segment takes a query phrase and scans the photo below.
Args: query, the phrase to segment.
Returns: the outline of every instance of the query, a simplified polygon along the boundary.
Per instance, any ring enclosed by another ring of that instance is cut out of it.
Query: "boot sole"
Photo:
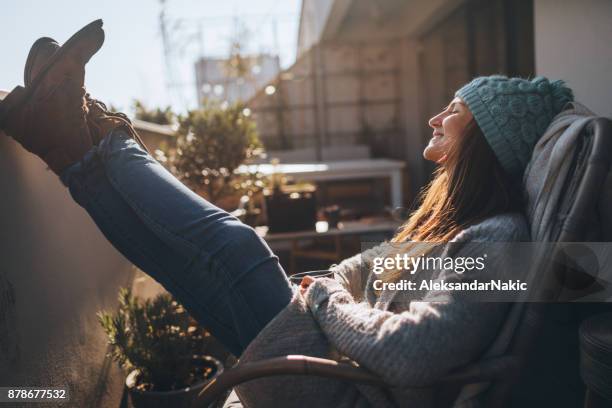
[[[80,44],[80,40],[88,36],[96,37],[98,43],[93,48],[93,52],[83,55],[84,59],[84,64],[100,49],[104,41],[104,32],[102,29],[103,21],[98,19],[82,28],[72,36],[51,56],[32,83],[28,87],[16,86],[0,103],[0,129],[3,128],[4,123],[12,111],[24,105],[31,97],[38,86],[52,67],[69,51]]]

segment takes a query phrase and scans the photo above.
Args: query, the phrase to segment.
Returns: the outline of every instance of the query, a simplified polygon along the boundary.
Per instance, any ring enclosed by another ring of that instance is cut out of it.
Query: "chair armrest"
[[[224,372],[219,376],[211,381],[200,393],[195,407],[207,407],[217,399],[222,393],[235,386],[254,379],[273,376],[288,375],[308,375],[331,378],[380,386],[385,386],[384,381],[376,376],[359,367],[346,363],[340,363],[334,360],[298,355],[289,355],[248,363],[231,369]]]
[[[334,360],[298,355],[290,355],[245,364],[223,372],[220,376],[212,380],[199,394],[196,407],[207,407],[220,397],[227,390],[237,385],[251,380],[265,377],[285,375],[308,375],[324,377],[384,387],[389,387],[381,378],[369,372],[363,368],[346,363],[340,363]],[[487,381],[502,379],[517,373],[519,367],[518,360],[511,355],[489,359],[467,366],[455,371],[431,384],[413,388],[423,388],[438,385],[454,385],[458,386]]]

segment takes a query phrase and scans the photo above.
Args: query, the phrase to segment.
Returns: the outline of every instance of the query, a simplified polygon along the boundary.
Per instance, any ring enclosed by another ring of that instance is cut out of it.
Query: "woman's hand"
[[[310,284],[314,282],[316,280],[312,277],[307,275],[306,276],[305,275],[300,283],[300,292],[303,296],[310,285]]]

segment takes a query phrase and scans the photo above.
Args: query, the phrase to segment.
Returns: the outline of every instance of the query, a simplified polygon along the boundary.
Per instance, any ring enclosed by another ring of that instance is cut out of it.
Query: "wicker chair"
[[[542,333],[543,324],[564,299],[560,298],[563,288],[559,283],[558,275],[572,278],[561,262],[555,262],[563,253],[555,249],[551,260],[544,267],[543,280],[538,287],[537,297],[547,299],[551,303],[514,303],[499,335],[508,337],[508,347],[503,355],[475,362],[440,379],[429,385],[447,391],[437,393],[436,406],[445,407],[452,406],[463,387],[472,384],[489,383],[488,387],[478,397],[484,407],[507,407],[512,401],[512,395],[521,374],[535,359],[531,358],[535,351],[536,340]],[[600,118],[591,122],[580,135],[570,171],[558,205],[558,217],[554,226],[552,239],[557,242],[585,242],[612,241],[612,174],[610,170],[612,161],[612,121]],[[287,356],[250,363],[227,371],[201,391],[196,407],[208,407],[229,389],[244,382],[262,377],[285,375],[314,375],[386,387],[381,379],[360,367],[335,361],[305,356]],[[582,385],[581,398],[585,390]]]

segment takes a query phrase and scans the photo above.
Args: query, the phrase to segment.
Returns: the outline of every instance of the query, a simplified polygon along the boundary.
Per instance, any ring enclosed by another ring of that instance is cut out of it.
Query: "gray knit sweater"
[[[314,377],[282,376],[252,381],[239,386],[236,390],[245,407],[427,407],[433,404],[433,388],[411,388],[425,385],[454,369],[478,358],[493,340],[505,317],[508,307],[506,303],[481,303],[469,301],[462,292],[447,292],[434,298],[422,293],[402,292],[403,296],[416,296],[399,301],[395,298],[398,291],[376,293],[370,281],[374,275],[370,268],[373,257],[384,255],[384,244],[347,259],[333,268],[335,279],[318,278],[302,297],[297,288],[290,304],[269,323],[241,356],[240,363],[292,354],[297,354],[336,359],[347,357],[384,379],[391,387],[386,389]],[[482,256],[468,242],[512,242],[529,240],[528,226],[523,214],[509,213],[489,218],[462,231],[442,249],[447,257]],[[512,279],[513,271],[501,250],[489,255],[485,276],[474,270],[460,275],[448,270],[427,271],[434,280],[456,281],[478,279]]]

